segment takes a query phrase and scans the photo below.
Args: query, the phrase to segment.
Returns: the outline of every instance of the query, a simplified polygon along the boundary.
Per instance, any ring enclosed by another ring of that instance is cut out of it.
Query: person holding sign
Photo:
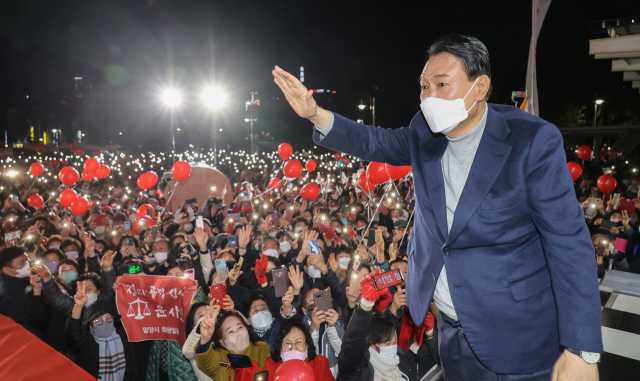
[[[230,379],[239,380],[251,380],[256,372],[264,369],[267,358],[271,357],[269,345],[264,342],[256,341],[252,329],[242,315],[236,312],[220,311],[220,307],[214,298],[208,307],[204,318],[196,330],[201,336],[195,350],[195,357],[197,366],[215,381],[226,381]],[[231,364],[227,366],[220,364],[231,362],[230,356],[243,363],[242,368]]]
[[[86,284],[79,281],[74,299],[74,305],[67,324],[67,339],[68,347],[73,353],[75,357],[75,363],[93,376],[103,381],[136,381],[136,364],[134,350],[128,340],[126,332],[119,323],[116,327],[117,314],[114,310],[112,303],[107,301],[99,301],[94,304],[88,317],[88,325],[83,324],[82,316],[84,307],[88,300]]]

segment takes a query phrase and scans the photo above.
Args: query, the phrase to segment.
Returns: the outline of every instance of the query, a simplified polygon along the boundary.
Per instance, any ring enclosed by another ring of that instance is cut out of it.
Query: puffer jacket
[[[188,359],[183,355],[182,348],[175,340],[166,340],[168,343],[167,364],[168,381],[193,381],[197,380],[195,373]],[[160,381],[160,375],[161,345],[164,340],[154,340],[148,360],[145,381]]]
[[[198,344],[200,340],[201,336],[198,330],[199,324],[193,328],[184,344],[182,348],[182,352],[184,356],[190,363],[193,370],[198,381],[212,381],[212,379],[199,368],[196,362],[195,357],[195,348]]]

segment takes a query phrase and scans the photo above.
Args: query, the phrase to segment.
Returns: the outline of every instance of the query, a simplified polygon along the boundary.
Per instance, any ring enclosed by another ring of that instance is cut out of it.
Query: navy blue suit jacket
[[[601,318],[596,259],[582,210],[577,202],[571,176],[567,167],[561,134],[554,125],[512,106],[487,104],[489,110],[485,129],[456,210],[452,228],[448,235],[444,184],[440,162],[449,142],[443,134],[432,134],[421,112],[415,115],[409,126],[394,130],[365,126],[335,114],[334,125],[325,138],[314,130],[315,143],[367,160],[399,166],[411,165],[417,201],[414,229],[410,237],[408,251],[407,300],[413,318],[419,324],[425,319],[442,266],[446,264],[449,288],[456,311],[467,338],[478,359],[493,372],[507,374],[531,373],[552,367],[564,347],[602,353]]]

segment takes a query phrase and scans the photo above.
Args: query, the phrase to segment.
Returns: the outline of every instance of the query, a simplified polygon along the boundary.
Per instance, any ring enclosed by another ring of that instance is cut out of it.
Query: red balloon
[[[349,164],[349,158],[344,156],[340,158],[340,162],[341,160],[345,165]]]
[[[155,187],[158,181],[158,177],[157,174],[151,171],[148,171],[143,175],[145,184],[146,185],[146,189],[149,189]]]
[[[383,163],[371,162],[366,170],[368,181],[376,184],[380,184],[384,183],[390,179],[389,175],[386,170],[385,164]]]
[[[37,162],[31,164],[29,170],[32,175],[36,177],[37,177],[41,176],[44,172],[44,167],[41,163]]]
[[[59,166],[60,162],[59,160],[55,159],[54,159],[50,161],[50,164],[52,168],[57,168]]]
[[[68,145],[67,145],[70,150],[74,150],[75,146],[76,145],[72,142],[69,142]]]
[[[142,231],[138,229],[142,223],[140,222],[144,220],[146,223],[146,227],[150,227],[154,225],[154,223],[153,219],[146,216],[142,216],[137,219],[134,223],[132,227],[132,230],[134,234],[139,235]]]
[[[310,172],[315,170],[317,166],[317,164],[315,160],[311,159],[307,161],[305,165],[306,170]]]
[[[590,158],[592,153],[592,149],[588,146],[584,145],[578,148],[577,153],[579,158],[584,161]]]
[[[76,156],[80,156],[84,155],[84,149],[81,147],[76,147],[73,151]]]
[[[313,368],[302,360],[294,359],[282,363],[277,369],[274,376],[274,381],[316,381],[315,374]]]
[[[98,179],[103,179],[109,176],[110,172],[110,171],[109,167],[105,165],[101,165],[96,172],[96,175]]]
[[[87,212],[87,211],[89,207],[89,203],[87,199],[83,197],[78,197],[72,202],[71,206],[71,210],[74,215],[81,215]]]
[[[39,153],[43,153],[47,150],[46,149],[45,145],[41,144],[37,146],[37,150]]]
[[[144,176],[142,175],[141,175],[137,178],[137,185],[140,189],[145,190],[147,189],[146,184],[144,180]]]
[[[616,180],[613,176],[607,175],[603,175],[599,177],[597,181],[597,185],[601,192],[606,195],[607,194],[611,193],[615,189],[617,185],[617,181]]]
[[[298,160],[290,160],[285,164],[284,169],[283,171],[286,177],[291,178],[295,178],[299,176],[302,172],[302,165],[300,161]]]
[[[149,204],[144,204],[140,206],[139,206],[137,211],[137,215],[140,217],[148,216],[147,214],[147,210],[151,210],[151,217],[155,217],[155,211],[153,207]]]
[[[172,173],[177,182],[186,180],[189,176],[191,171],[191,166],[185,161],[178,161],[176,162],[175,162],[172,168]]]
[[[74,185],[79,180],[80,176],[80,174],[72,167],[68,166],[62,168],[59,174],[59,178],[61,182],[65,185],[69,187]]]
[[[572,162],[568,162],[567,165],[571,173],[573,180],[574,181],[575,181],[581,176],[582,172],[582,168],[578,163]]]
[[[85,171],[82,172],[82,177],[85,182],[89,182],[93,180],[95,177],[95,172],[89,172],[85,170]]]
[[[293,150],[291,145],[288,143],[282,143],[278,148],[278,153],[282,160],[288,160],[292,154]]]
[[[38,194],[33,194],[35,195],[31,195],[28,199],[28,205],[37,208],[42,207],[44,204],[44,199]]]
[[[60,193],[60,202],[62,206],[66,208],[71,206],[72,204],[78,197],[77,193],[72,189],[67,189]]]
[[[320,189],[318,185],[314,183],[308,183],[301,188],[300,195],[304,198],[308,200],[312,200],[318,197],[320,192]]]
[[[390,178],[394,180],[398,180],[408,175],[411,171],[411,166],[394,166],[387,164],[385,164],[385,168],[387,173]]]
[[[89,172],[93,172],[97,171],[100,166],[100,161],[96,158],[93,157],[88,159],[84,162],[84,167],[85,171]]]
[[[106,205],[104,206],[102,206],[101,211],[101,213],[103,213],[107,211],[112,210],[112,208],[110,206]]]
[[[363,171],[360,175],[358,179],[358,184],[365,190],[363,191],[369,192],[374,189],[375,185],[367,180],[367,176],[366,171]]]
[[[342,154],[339,152],[335,152],[334,156],[335,158],[335,160],[340,160],[342,158]]]
[[[269,184],[269,188],[272,189],[280,189],[282,185],[282,183],[280,179],[278,178],[274,178],[270,180]]]

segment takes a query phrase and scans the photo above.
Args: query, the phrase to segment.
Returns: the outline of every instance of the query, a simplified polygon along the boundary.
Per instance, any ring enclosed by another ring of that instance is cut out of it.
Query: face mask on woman
[[[339,261],[339,269],[345,270],[348,269],[348,266],[351,260],[351,258],[349,257],[341,257],[343,258],[339,258],[338,263]]]
[[[274,319],[273,320],[272,314],[268,311],[260,311],[253,315],[250,320],[251,320],[253,327],[257,328],[258,329],[262,329],[270,327]]]
[[[280,248],[282,253],[288,253],[291,249],[292,248],[290,243],[287,241],[283,241],[279,243]]]
[[[322,272],[314,266],[308,266],[307,271],[309,277],[314,278],[321,278],[322,276]]]
[[[248,330],[244,329],[239,331],[235,334],[227,339],[228,340],[223,340],[225,347],[230,350],[238,354],[242,353],[248,347],[250,343],[249,339],[249,335]]]
[[[168,254],[167,252],[157,252],[153,255],[155,255],[156,261],[158,263],[162,263],[166,261]]]
[[[54,243],[53,243],[48,246],[48,249],[59,249],[60,247],[60,243],[56,243],[58,242]]]
[[[283,362],[285,362],[291,360],[301,360],[303,361],[307,359],[308,355],[308,349],[303,352],[302,352],[295,350],[289,350],[291,351],[283,352],[281,353],[281,357]]]
[[[621,218],[610,218],[610,221],[615,223],[619,223],[621,220]]]
[[[103,321],[101,324],[91,328],[91,333],[96,337],[103,338],[111,336],[114,330],[114,322]],[[92,294],[87,294],[90,295]]]
[[[76,279],[78,275],[78,273],[74,271],[70,272],[67,272],[59,276],[60,280],[61,279],[68,285]]]
[[[191,232],[193,229],[193,224],[189,223],[185,223],[187,224],[184,224],[184,228],[186,232]]]
[[[338,210],[340,208],[336,207],[331,207],[329,208],[330,212],[334,212]]]
[[[105,228],[104,224],[103,226],[97,226],[94,230],[95,234],[97,235],[101,235],[105,233],[106,226]]]
[[[97,301],[98,297],[97,293],[89,293],[91,294],[86,294],[87,298],[87,302],[85,303],[85,307],[88,307],[95,303]]]
[[[71,252],[66,252],[67,258],[70,259],[74,259],[74,260],[78,258],[78,252],[76,251],[69,251]]]
[[[396,356],[397,356],[397,345],[390,345],[388,346],[377,346],[379,353],[383,356],[387,358],[392,359]]]

